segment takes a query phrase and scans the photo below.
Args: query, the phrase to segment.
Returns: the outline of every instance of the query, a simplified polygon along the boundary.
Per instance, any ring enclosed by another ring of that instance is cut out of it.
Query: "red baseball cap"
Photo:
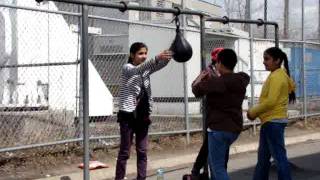
[[[217,62],[218,56],[219,53],[223,50],[225,49],[221,47],[219,47],[217,48],[212,49],[211,54],[211,59],[213,62]]]

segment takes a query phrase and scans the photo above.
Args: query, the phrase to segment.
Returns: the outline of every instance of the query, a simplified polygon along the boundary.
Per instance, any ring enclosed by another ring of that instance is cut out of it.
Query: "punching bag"
[[[179,19],[178,17],[175,18],[176,24],[176,35],[174,40],[171,45],[170,49],[173,53],[173,59],[178,62],[185,62],[189,60],[192,56],[193,53],[191,45],[188,42],[183,36],[183,35],[180,30],[180,26]]]

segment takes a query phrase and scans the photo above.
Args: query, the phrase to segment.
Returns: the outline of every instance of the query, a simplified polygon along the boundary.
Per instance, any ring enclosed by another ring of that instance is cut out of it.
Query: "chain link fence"
[[[0,127],[1,137],[1,148],[17,147],[27,145],[42,144],[74,138],[76,130],[74,124],[74,120],[78,115],[78,98],[79,66],[79,34],[71,29],[67,23],[66,19],[73,21],[75,26],[79,26],[79,17],[41,11],[36,11],[14,7],[1,7],[0,16],[2,20],[0,29],[2,36],[0,49],[1,53],[0,86],[0,109],[1,123]],[[48,10],[58,10],[51,2],[43,6]],[[36,4],[25,1],[19,1],[15,6],[23,6],[27,4]]]
[[[0,143],[1,158],[7,158],[6,152],[15,152],[21,149],[20,157],[41,152],[47,154],[59,152],[72,151],[82,146],[83,122],[81,116],[81,88],[82,82],[80,69],[81,49],[81,15],[80,6],[63,3],[46,2],[39,5],[32,0],[20,0],[12,1],[0,2]],[[167,13],[141,12],[132,10],[121,12],[116,9],[89,7],[88,39],[89,43],[89,130],[90,138],[95,140],[90,143],[91,148],[101,146],[118,144],[119,128],[116,117],[118,109],[118,95],[122,65],[127,62],[130,44],[137,41],[144,42],[148,47],[148,59],[153,58],[161,51],[169,48],[176,34],[176,28],[172,21],[174,15]],[[184,133],[188,135],[192,132],[202,131],[202,120],[201,101],[193,96],[191,89],[191,84],[201,70],[200,21],[196,16],[187,15],[184,24],[184,35],[193,47],[193,58],[184,65],[173,61],[166,67],[151,76],[152,92],[154,103],[151,118],[150,134],[155,135]],[[207,66],[210,62],[210,53],[213,48],[218,47],[230,48],[235,50],[238,56],[238,63],[235,70],[245,72],[252,76],[253,86],[248,86],[246,98],[243,104],[244,115],[249,106],[257,102],[264,81],[270,72],[265,71],[263,63],[263,50],[276,45],[273,39],[261,39],[260,33],[254,33],[252,39],[247,31],[238,29],[231,25],[225,25],[218,23],[213,23],[206,29],[204,47]],[[320,64],[318,60],[320,56],[320,43],[282,40],[279,46],[288,54],[291,73],[297,85],[297,103],[289,106],[289,116],[293,118],[320,114],[320,97],[319,93],[320,85]],[[268,27],[268,38],[273,38],[274,30]],[[264,31],[262,26],[251,25],[253,29],[257,28],[256,32]],[[171,7],[172,3],[165,1],[162,7]],[[252,123],[245,118],[245,125],[249,126],[258,122]],[[37,147],[47,147],[49,144],[51,148],[37,149]],[[245,24],[239,24],[236,27],[245,27]]]

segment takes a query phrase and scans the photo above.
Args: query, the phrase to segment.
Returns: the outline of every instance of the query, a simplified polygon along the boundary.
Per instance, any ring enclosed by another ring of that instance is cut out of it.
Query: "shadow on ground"
[[[291,164],[292,178],[292,179],[297,180],[313,180],[320,179],[320,153],[309,155],[290,159]],[[252,179],[254,170],[254,166],[249,168],[243,169],[229,173],[231,179],[234,180],[248,180]],[[277,172],[276,165],[272,164],[269,175],[269,180],[276,180],[277,178]]]

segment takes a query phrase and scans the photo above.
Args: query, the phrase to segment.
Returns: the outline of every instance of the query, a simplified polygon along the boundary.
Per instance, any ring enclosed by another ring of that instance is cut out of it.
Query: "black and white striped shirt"
[[[129,112],[133,112],[135,109],[137,105],[137,98],[140,93],[142,85],[143,87],[143,84],[147,92],[149,98],[150,110],[152,109],[151,85],[150,82],[150,75],[155,72],[159,70],[168,64],[168,62],[154,59],[145,62],[137,66],[134,65],[130,63],[124,64],[122,69],[120,86],[119,95],[119,110]]]

